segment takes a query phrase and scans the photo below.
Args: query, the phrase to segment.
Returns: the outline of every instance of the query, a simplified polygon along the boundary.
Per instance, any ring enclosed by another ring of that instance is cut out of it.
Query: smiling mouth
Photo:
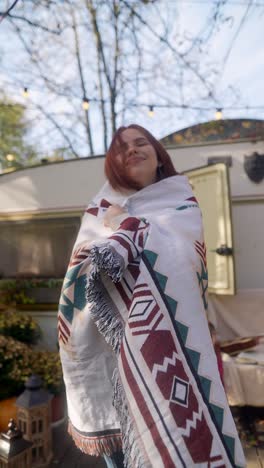
[[[132,156],[128,158],[126,162],[126,166],[128,166],[136,164],[141,162],[145,160],[145,158],[141,156]]]

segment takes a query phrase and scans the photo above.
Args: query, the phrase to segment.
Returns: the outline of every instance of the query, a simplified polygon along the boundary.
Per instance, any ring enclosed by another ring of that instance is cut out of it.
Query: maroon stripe
[[[83,259],[87,258],[88,254],[84,253],[80,254],[79,254],[75,257],[79,259]]]
[[[202,254],[206,255],[206,248],[204,244],[203,245],[199,243],[195,243],[195,247],[198,249],[199,249],[204,253]]]
[[[70,331],[69,329],[61,317],[60,315],[58,318],[59,322],[67,333],[69,334],[67,335],[70,335]]]
[[[198,254],[201,256],[205,263],[206,263],[206,256],[205,252],[202,252],[200,248],[196,245],[195,248]]]
[[[80,264],[80,263],[88,258],[88,252],[87,254],[79,255],[74,256],[71,261],[69,266],[71,267]]]
[[[205,259],[206,258],[204,253],[202,253],[196,246],[195,248],[197,252],[202,258],[204,261]]]
[[[117,283],[113,283],[115,286],[117,290],[124,302],[127,308],[128,311],[129,309],[131,304],[131,300],[128,296],[121,283],[121,282]]]
[[[155,331],[158,325],[163,318],[164,317],[163,314],[161,314],[156,321],[152,329],[148,330],[136,331],[132,332],[132,335],[136,335],[134,336],[147,334],[150,335],[153,331],[153,330]]]
[[[205,251],[200,247],[196,245],[195,246],[196,251],[200,253],[201,256],[205,257]]]
[[[149,315],[145,320],[141,320],[130,322],[129,323],[129,327],[132,328],[141,327],[149,325],[159,310],[159,308],[156,304],[155,306]]]
[[[133,331],[132,334],[134,336],[142,335],[146,334],[144,335],[149,335],[151,331],[151,329],[147,329],[149,330],[135,331]]]
[[[221,455],[217,455],[217,456],[210,457],[210,462],[214,461],[218,461],[222,460],[222,456]]]
[[[196,241],[195,244],[196,247],[201,249],[201,250],[205,252],[206,250],[205,245],[200,243]]]
[[[136,285],[134,289],[134,291],[139,288],[141,287],[145,287],[149,285],[146,283],[142,283],[137,285]]]
[[[140,411],[141,415],[144,415],[144,421],[148,428],[150,432],[155,445],[163,461],[164,467],[174,467],[175,465],[171,457],[167,448],[162,439],[162,437],[158,430],[158,428],[146,403],[135,378],[129,366],[125,353],[123,346],[122,345],[120,353],[124,371],[128,384]]]
[[[67,342],[67,338],[65,338],[63,334],[62,335],[61,330],[59,334],[59,339],[61,339],[65,345]]]
[[[198,202],[196,198],[195,197],[191,197],[185,200],[186,201],[192,201],[198,204]]]
[[[138,265],[134,265],[130,263],[129,265],[128,263],[127,269],[135,281],[136,281],[139,275],[139,269]]]
[[[131,231],[135,232],[136,230],[136,233],[140,224],[140,220],[138,218],[132,217],[128,217],[122,222],[120,226],[121,226],[123,230],[127,231]]]
[[[200,242],[196,240],[195,243],[203,247],[205,247],[205,243],[204,242]]]
[[[196,249],[199,249],[203,254],[204,256],[206,254],[206,250],[205,247],[202,246],[198,244],[195,244]]]
[[[97,208],[89,208],[85,211],[88,213],[92,215],[97,216],[98,212],[99,209]]]
[[[154,325],[152,330],[156,330],[157,327],[163,318],[164,316],[165,315],[161,314],[156,321]]]
[[[136,243],[136,239],[138,234],[138,231],[135,231],[133,235],[133,242]]]
[[[75,266],[81,263],[81,260],[76,260],[72,262],[71,262],[69,266],[71,266],[69,267]]]
[[[128,254],[128,261],[130,262],[134,260],[134,255],[133,257],[131,247],[129,243],[129,242],[125,240],[125,239],[120,236],[116,235],[114,235],[109,238],[115,240],[118,242],[127,250]]]
[[[58,328],[59,332],[63,335],[65,339],[68,339],[69,334],[68,337],[66,333],[68,332],[65,332],[65,330],[63,330],[63,329],[60,325],[59,323]]]
[[[102,208],[107,208],[113,205],[110,204],[112,203],[109,203],[106,199],[102,199],[100,205]]]
[[[78,259],[73,260],[70,264],[69,266],[71,267],[79,265],[81,263],[88,258],[88,254],[86,257]]]
[[[139,291],[134,293],[133,297],[135,298],[138,297],[151,296],[151,291],[149,290],[142,290],[144,291]]]
[[[64,339],[65,341],[63,342],[67,342],[68,340],[68,336],[66,336],[62,329],[60,328],[62,327],[58,327],[59,335],[61,335]]]
[[[144,235],[142,231],[140,234],[139,232],[138,240],[138,244],[140,248],[143,248],[144,244]]]

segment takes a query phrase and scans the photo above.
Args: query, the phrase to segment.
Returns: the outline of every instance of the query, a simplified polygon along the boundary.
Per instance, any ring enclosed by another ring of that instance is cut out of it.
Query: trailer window
[[[80,217],[74,217],[36,219],[2,222],[0,224],[0,256],[1,260],[0,269],[0,278],[28,277],[45,278],[45,277],[60,278],[64,276],[72,249],[75,240],[80,226]]]

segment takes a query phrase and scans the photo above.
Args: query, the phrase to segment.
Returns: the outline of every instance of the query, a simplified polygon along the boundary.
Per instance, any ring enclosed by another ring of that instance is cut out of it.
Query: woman
[[[207,286],[206,258],[200,209],[186,177],[177,174],[165,149],[148,131],[136,124],[117,130],[106,157],[105,171],[108,181],[89,206],[85,214],[65,280],[59,309],[59,335],[70,422],[69,430],[77,446],[87,453],[104,456],[108,466],[119,467],[159,467],[245,466],[243,454],[218,371],[205,313]],[[124,454],[124,463],[120,455],[122,449]]]

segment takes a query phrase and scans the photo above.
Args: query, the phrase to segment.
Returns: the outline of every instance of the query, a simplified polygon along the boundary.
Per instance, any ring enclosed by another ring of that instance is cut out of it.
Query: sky
[[[218,79],[217,93],[219,97],[219,104],[224,106],[224,103],[221,104],[221,94],[229,85],[237,88],[240,94],[240,101],[237,105],[253,107],[254,106],[262,106],[262,109],[256,110],[229,110],[223,113],[223,118],[234,118],[247,117],[264,119],[264,113],[263,79],[264,65],[264,1],[262,2],[256,2],[259,6],[254,8],[246,23],[245,23],[235,41],[224,69],[220,68]],[[229,15],[234,18],[233,28],[228,24],[222,29],[213,42],[211,49],[210,57],[213,61],[221,63],[227,52],[229,45],[246,10],[246,2],[241,2],[230,2],[228,9]],[[208,10],[207,2],[181,1],[182,7],[180,12],[181,16],[182,29],[199,29]],[[192,124],[199,123],[193,120],[192,116],[186,115],[182,121],[178,121],[175,125],[175,130],[180,129]],[[209,120],[215,117],[209,113],[202,120]]]
[[[237,109],[223,110],[223,118],[264,118],[263,78],[264,74],[264,0],[253,0],[248,15],[238,31],[239,26],[245,15],[249,2],[245,0],[227,0],[225,10],[230,18],[211,42],[208,59],[211,63],[215,63],[219,70],[216,82],[217,107],[224,107],[231,105],[238,106],[245,109]],[[17,42],[16,38],[9,27],[8,22],[4,20],[0,26],[0,88],[7,95],[27,106],[27,102],[21,97],[22,84],[15,79],[19,74],[19,67],[23,66],[23,53]],[[161,138],[174,131],[205,121],[214,119],[214,110],[197,114],[187,110],[180,113],[172,110],[168,112],[162,108],[156,108],[152,118],[147,115],[147,111],[143,110],[137,114],[137,123],[147,127],[156,137]],[[177,33],[192,32],[192,33],[200,31],[208,14],[208,5],[212,6],[215,0],[160,0],[165,12],[167,5],[171,2],[177,2],[179,19]],[[40,138],[42,126],[45,136],[45,120],[38,119],[38,129],[34,131],[34,119],[38,118],[28,105],[28,117],[33,120],[30,136],[33,143],[38,142],[44,155],[52,150],[52,138]],[[102,153],[102,140],[99,119],[95,116],[93,123],[93,131],[98,133],[96,148],[96,154]],[[44,105],[54,105],[49,98],[39,90],[34,90],[34,78],[32,77],[33,98]],[[67,102],[63,100],[56,102],[56,107],[67,113]],[[227,90],[231,87],[240,96],[235,105],[234,94]],[[4,0],[0,0],[0,12],[9,3]],[[231,43],[233,44],[224,67],[222,65]],[[259,105],[259,109],[251,109]],[[68,73],[72,72],[68,67]]]

